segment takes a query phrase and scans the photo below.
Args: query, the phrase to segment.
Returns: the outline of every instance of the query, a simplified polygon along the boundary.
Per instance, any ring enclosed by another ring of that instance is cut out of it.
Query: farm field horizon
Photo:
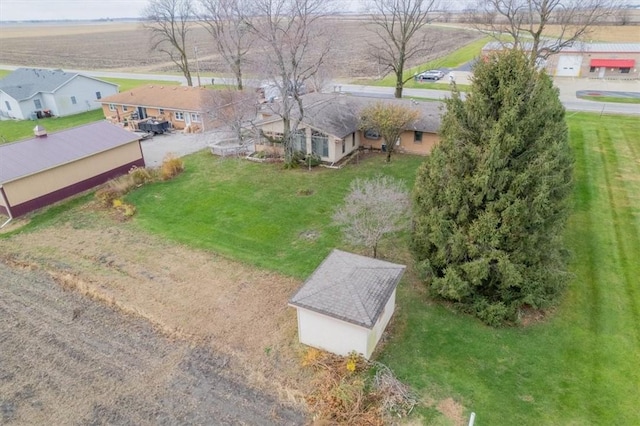
[[[100,204],[92,191],[18,219],[0,232],[0,289],[0,330],[12,347],[0,364],[0,421],[26,424],[87,422],[94,423],[154,423],[161,415],[204,424],[226,392],[249,402],[253,397],[270,416],[264,424],[301,424],[305,396],[315,383],[305,364],[308,348],[298,342],[296,315],[287,301],[333,248],[370,256],[366,249],[347,244],[332,218],[354,179],[382,175],[398,178],[411,190],[424,157],[394,153],[389,164],[381,153],[366,151],[337,171],[322,167],[286,170],[279,164],[216,157],[207,149],[184,157],[185,171],[173,179],[141,184],[115,201],[135,207],[129,219]],[[640,425],[640,147],[640,121],[637,116],[605,114],[604,103],[601,113],[565,112],[575,163],[573,209],[563,236],[569,256],[570,284],[556,305],[546,312],[524,309],[517,325],[491,328],[429,295],[410,253],[408,231],[383,239],[377,251],[382,259],[408,265],[397,291],[396,308],[390,328],[373,356],[413,390],[419,402],[406,424],[466,426],[471,412],[476,412],[475,425]],[[34,60],[33,66],[149,73],[175,73],[165,56],[148,52],[149,39],[139,24],[118,22],[95,25],[74,24],[0,26],[0,61],[0,65]],[[363,55],[365,28],[361,16],[327,19],[327,26],[346,42],[332,65],[361,84],[393,86],[392,77],[383,77]],[[434,33],[447,40],[405,68],[410,79],[414,69],[453,66],[476,56],[486,39],[456,24],[437,26]],[[597,26],[588,41],[631,42],[639,26]],[[194,32],[201,48],[201,73],[223,74],[224,63],[206,46],[208,34],[201,28]],[[41,121],[51,131],[104,119],[101,109],[75,115]],[[33,121],[0,122],[0,144],[30,136]],[[105,78],[127,89],[145,81]],[[50,49],[34,54],[49,37]],[[64,390],[76,381],[81,384],[66,396]],[[12,374],[27,364],[29,374]],[[407,87],[426,87],[409,80]],[[162,408],[163,400],[176,407]]]

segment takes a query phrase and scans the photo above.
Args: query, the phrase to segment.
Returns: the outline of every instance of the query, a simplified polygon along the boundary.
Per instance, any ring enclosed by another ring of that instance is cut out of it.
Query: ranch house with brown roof
[[[213,127],[213,121],[207,116],[212,107],[215,91],[199,87],[195,87],[156,85],[146,85],[113,95],[100,100],[105,117],[113,123],[121,123],[135,128],[137,122],[149,118],[168,121],[175,129],[195,132],[208,130]]]

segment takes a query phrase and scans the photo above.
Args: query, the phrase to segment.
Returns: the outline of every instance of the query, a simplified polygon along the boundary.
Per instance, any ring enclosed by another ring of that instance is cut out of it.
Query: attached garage
[[[583,57],[579,55],[560,55],[558,59],[558,63],[555,75],[557,76],[572,77],[578,77],[580,73]]]
[[[136,134],[103,121],[47,135],[39,125],[36,129],[42,131],[34,138],[0,146],[0,213],[11,217],[16,217],[92,188],[120,175],[125,174],[134,166],[145,166],[139,138]]]
[[[405,270],[405,266],[337,250],[333,250],[290,300],[289,305],[297,309],[299,339],[301,343],[340,355],[345,356],[354,351],[369,359],[394,313],[396,288]]]

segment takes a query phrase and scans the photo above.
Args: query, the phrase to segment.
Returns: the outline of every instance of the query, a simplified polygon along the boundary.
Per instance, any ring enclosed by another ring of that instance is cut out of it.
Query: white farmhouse
[[[0,119],[27,119],[46,116],[67,116],[100,108],[99,99],[118,93],[118,85],[98,79],[76,73],[68,73],[61,70],[26,68],[19,68],[0,80]]]
[[[354,254],[334,249],[290,300],[289,305],[297,309],[299,339],[301,343],[344,356],[353,351],[361,354],[368,359],[372,354],[394,312],[396,288],[405,270],[406,266]]]

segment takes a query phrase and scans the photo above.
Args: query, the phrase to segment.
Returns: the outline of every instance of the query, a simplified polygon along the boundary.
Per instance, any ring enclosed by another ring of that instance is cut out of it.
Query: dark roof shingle
[[[363,97],[339,94],[331,94],[311,93],[303,96],[304,117],[302,121],[306,124],[321,131],[339,138],[343,138],[358,130],[359,122],[362,109],[376,103],[399,104],[419,112],[419,118],[408,125],[406,130],[414,130],[432,133],[437,133],[441,124],[442,103],[437,101],[426,102],[404,99],[386,99]],[[270,104],[265,108],[278,108],[278,104]],[[298,109],[294,108],[294,115]]]
[[[401,278],[406,266],[358,255],[334,249],[290,300],[290,305],[311,310],[348,322],[371,329],[378,320],[388,300]]]

